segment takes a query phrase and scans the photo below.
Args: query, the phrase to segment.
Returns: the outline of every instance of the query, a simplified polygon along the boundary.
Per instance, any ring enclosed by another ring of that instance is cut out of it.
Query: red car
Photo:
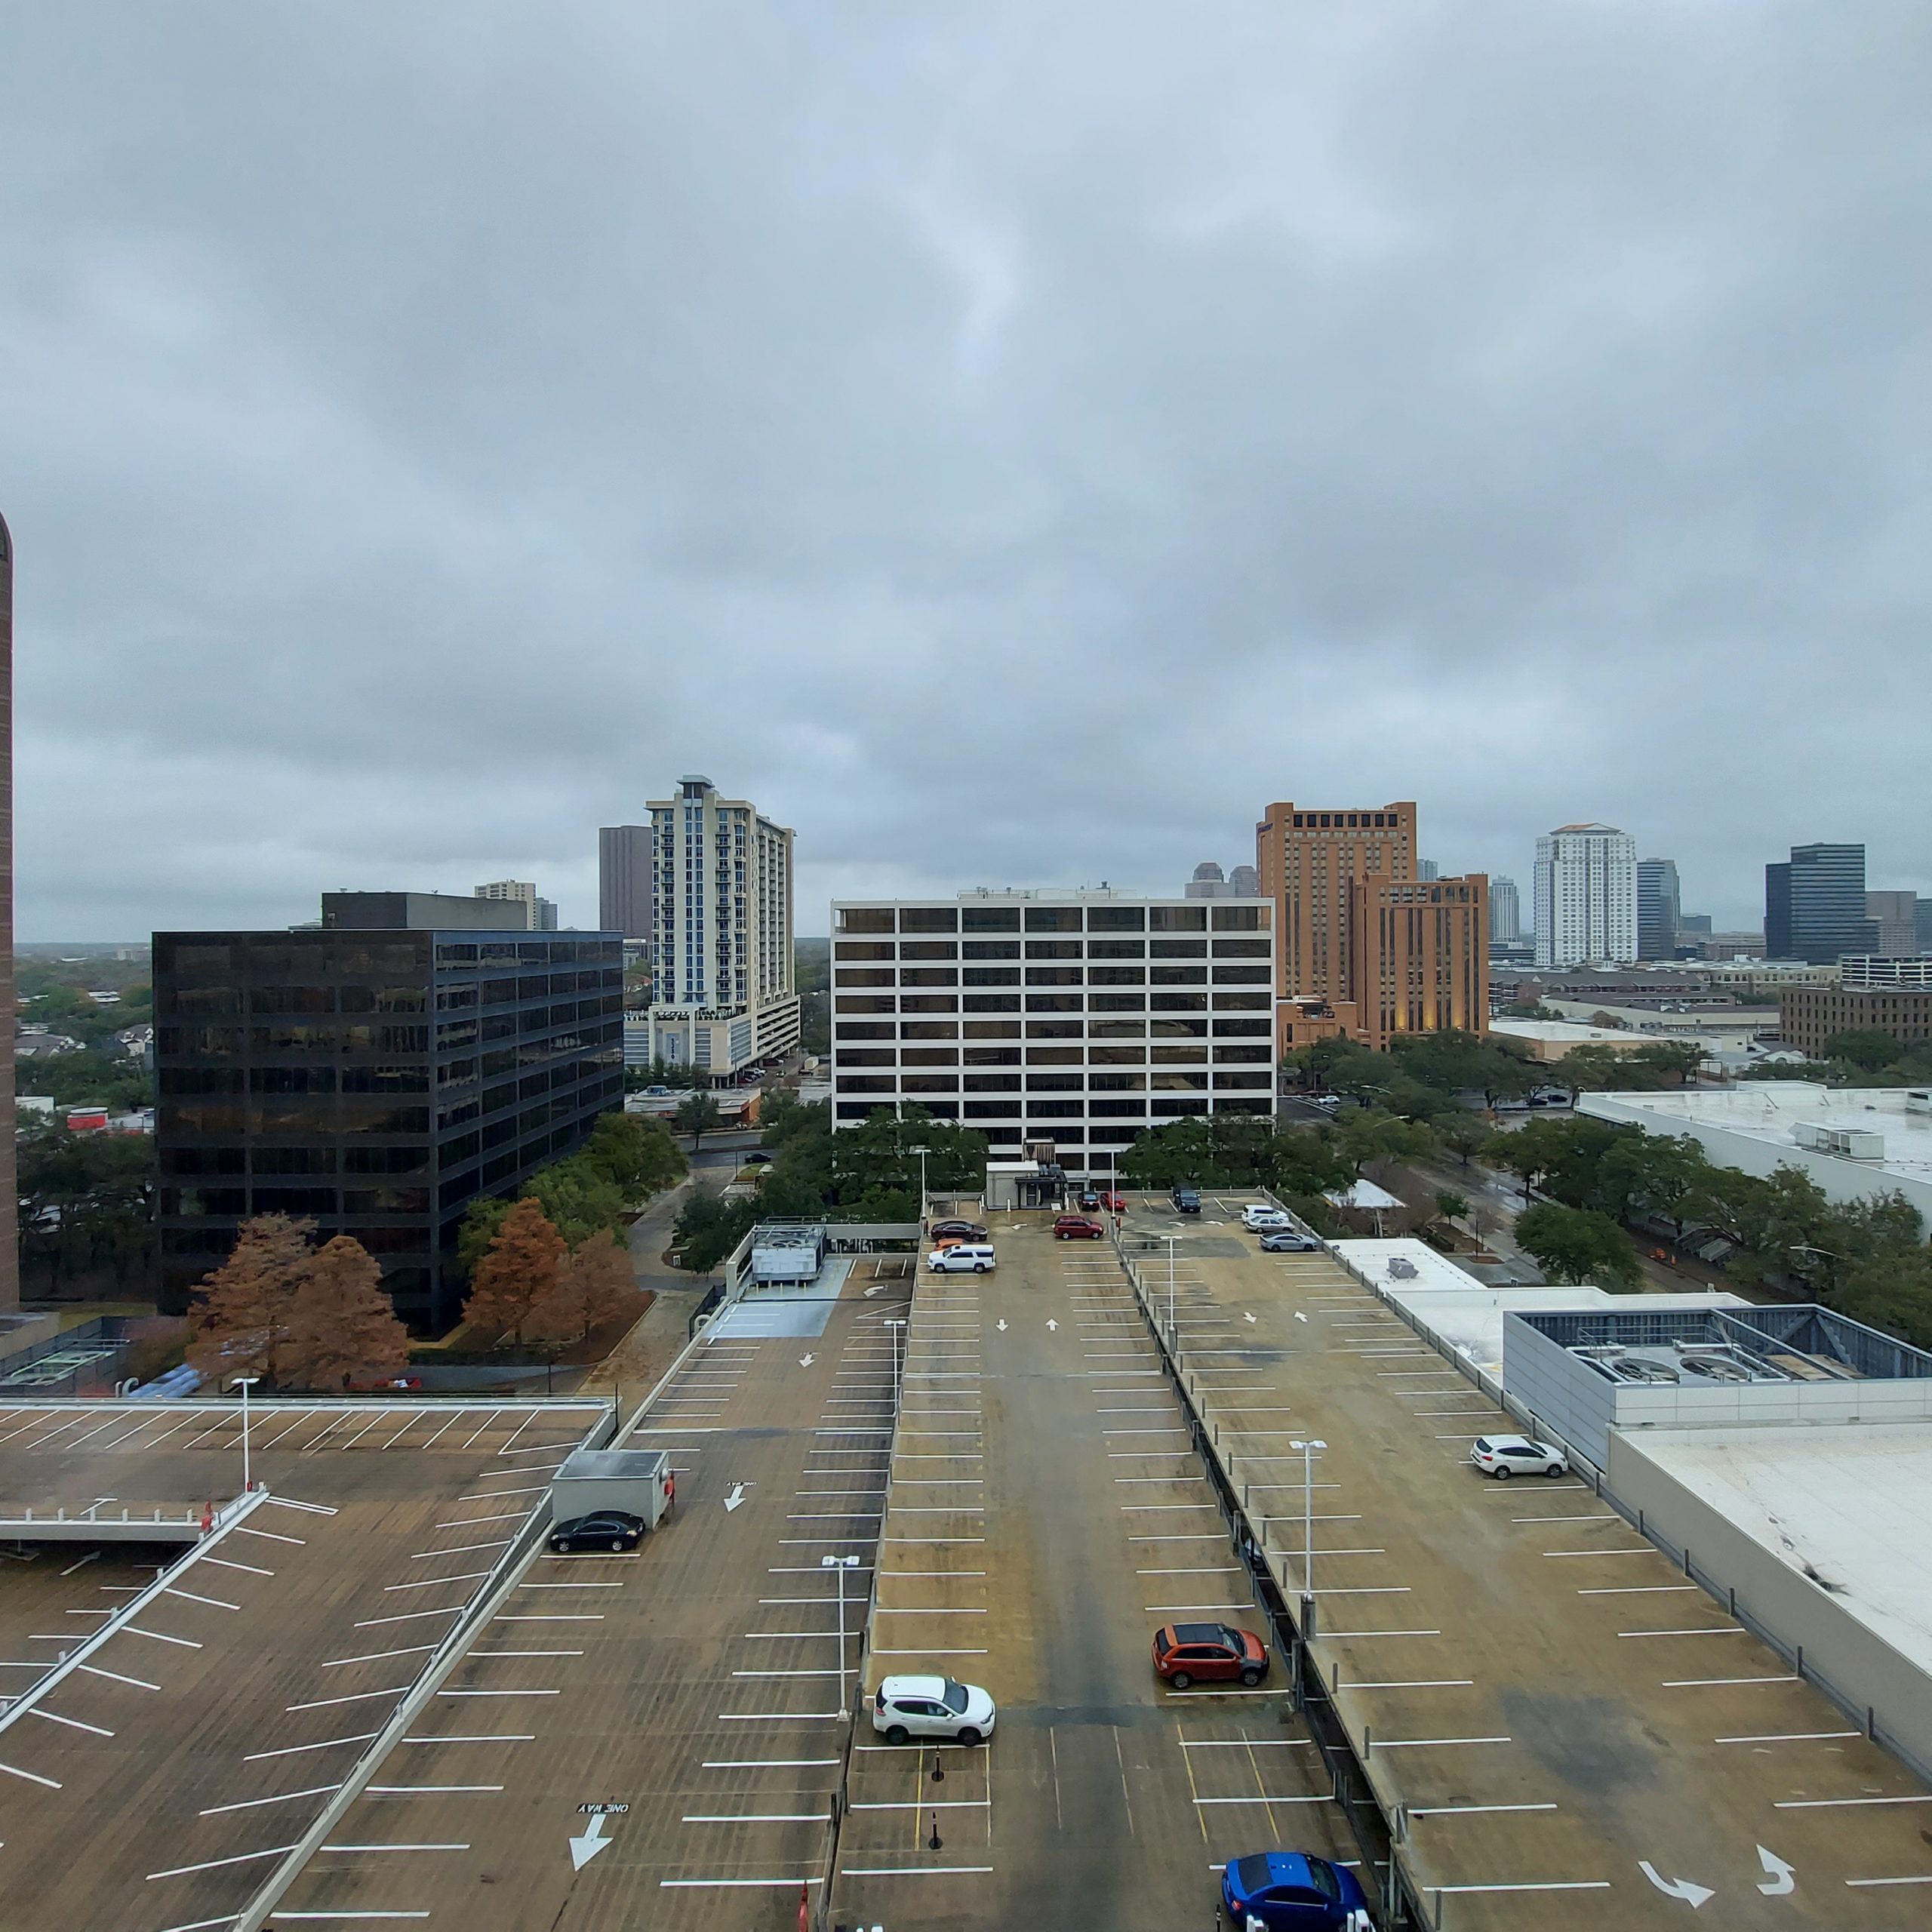
[[[1053,1229],[1055,1239],[1101,1239],[1106,1231],[1100,1223],[1086,1216],[1078,1214],[1062,1214],[1057,1217]]]
[[[1118,1214],[1126,1212],[1127,1204],[1124,1195],[1116,1192],[1109,1192],[1102,1195],[1102,1206],[1109,1211]]]
[[[1251,1688],[1261,1683],[1269,1670],[1269,1651],[1263,1638],[1251,1632],[1214,1623],[1187,1623],[1165,1626],[1155,1632],[1152,1654],[1155,1672],[1176,1689],[1185,1689],[1195,1681],[1236,1681]]]

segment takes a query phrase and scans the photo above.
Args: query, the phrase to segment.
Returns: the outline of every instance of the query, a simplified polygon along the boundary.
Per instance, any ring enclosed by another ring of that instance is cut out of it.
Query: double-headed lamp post
[[[844,1578],[848,1571],[858,1567],[861,1559],[856,1555],[839,1556],[829,1555],[821,1557],[821,1567],[836,1572],[838,1586],[838,1669],[841,1708],[844,1702],[846,1669],[846,1644],[844,1614]]]
[[[244,1494],[251,1491],[250,1452],[250,1424],[249,1390],[261,1378],[258,1377],[235,1377],[232,1385],[242,1390],[242,1443],[244,1469]]]
[[[1303,1586],[1303,1594],[1312,1598],[1312,1477],[1314,1455],[1327,1449],[1325,1441],[1312,1439],[1291,1441],[1291,1451],[1303,1454],[1304,1466],[1304,1562]]]

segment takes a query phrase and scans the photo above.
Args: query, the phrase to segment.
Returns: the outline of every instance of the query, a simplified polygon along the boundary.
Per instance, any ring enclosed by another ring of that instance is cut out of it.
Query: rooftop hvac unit
[[[1918,1090],[1907,1091],[1904,1100],[1904,1111],[1909,1114],[1932,1115],[1932,1092]]]
[[[1801,1122],[1794,1124],[1792,1131],[1794,1140],[1798,1146],[1813,1151],[1826,1151],[1832,1129],[1820,1124]]]
[[[1387,1266],[1388,1274],[1392,1279],[1411,1280],[1417,1278],[1418,1272],[1414,1263],[1404,1257],[1398,1257],[1389,1259]]]

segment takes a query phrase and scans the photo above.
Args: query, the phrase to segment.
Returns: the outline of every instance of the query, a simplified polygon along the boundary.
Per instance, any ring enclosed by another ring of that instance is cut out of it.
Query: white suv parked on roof
[[[1291,1218],[1278,1208],[1264,1204],[1249,1204],[1243,1208],[1242,1224],[1250,1230],[1272,1230],[1291,1228],[1293,1225]]]
[[[1500,1481],[1518,1472],[1560,1477],[1568,1472],[1569,1466],[1565,1454],[1555,1446],[1521,1435],[1500,1435],[1476,1439],[1469,1459],[1482,1472]]]
[[[968,1746],[979,1744],[993,1731],[995,1719],[995,1703],[987,1690],[937,1675],[903,1675],[888,1676],[881,1681],[872,1700],[872,1722],[875,1730],[884,1734],[890,1743],[901,1744],[914,1737],[939,1737]]]

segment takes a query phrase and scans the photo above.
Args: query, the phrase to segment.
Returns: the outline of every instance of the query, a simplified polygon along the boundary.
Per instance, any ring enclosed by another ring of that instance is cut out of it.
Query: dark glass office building
[[[1866,915],[1866,848],[1862,844],[1820,844],[1792,848],[1789,860],[1766,866],[1765,934],[1767,957],[1829,964],[1847,955],[1872,952],[1876,946],[1876,924]]]
[[[338,924],[317,931],[157,934],[154,937],[160,1261],[164,1306],[180,1312],[192,1287],[231,1251],[241,1222],[277,1212],[314,1219],[321,1237],[351,1234],[377,1257],[400,1315],[420,1332],[445,1330],[458,1316],[463,1286],[453,1267],[457,1227],[473,1198],[509,1193],[537,1167],[578,1147],[601,1113],[622,1105],[622,937],[615,933],[538,933]]]

